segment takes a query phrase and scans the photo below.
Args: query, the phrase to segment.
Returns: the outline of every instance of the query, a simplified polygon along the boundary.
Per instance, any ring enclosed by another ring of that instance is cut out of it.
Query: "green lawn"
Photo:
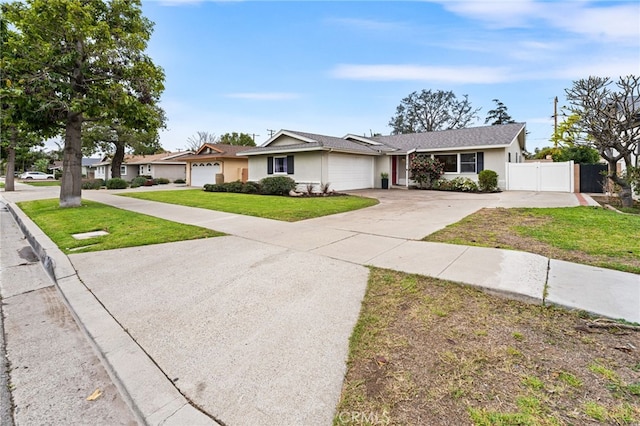
[[[58,198],[17,203],[19,207],[52,239],[63,252],[70,253],[88,252],[196,239],[225,235],[212,230],[165,220],[112,207],[99,203],[83,200],[81,208],[60,208]],[[83,233],[98,230],[108,231],[109,235],[83,240],[76,240],[71,234]]]
[[[60,186],[60,181],[58,180],[35,181],[33,180],[22,180],[19,182],[33,186],[41,187],[46,186]]]
[[[424,240],[467,245],[472,245],[520,250],[536,253],[556,259],[587,264],[636,273],[640,273],[640,215],[622,214],[601,208],[587,207],[572,207],[570,208],[526,208],[504,209],[482,209],[458,222],[424,238]]]
[[[305,197],[293,197],[254,195],[231,193],[207,192],[200,190],[179,190],[177,191],[159,191],[119,194],[123,196],[213,210],[292,222],[355,210],[371,206],[379,203],[375,199],[353,196]]]

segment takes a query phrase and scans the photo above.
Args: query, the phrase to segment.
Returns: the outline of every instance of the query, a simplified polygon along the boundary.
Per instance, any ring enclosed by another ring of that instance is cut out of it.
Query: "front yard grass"
[[[224,234],[212,230],[165,220],[116,208],[99,203],[83,200],[80,208],[60,208],[58,199],[41,200],[16,203],[21,208],[64,253],[79,253],[172,242],[220,236]],[[71,236],[75,234],[102,230],[110,234],[83,240],[77,240]]]
[[[333,425],[370,424],[419,425],[505,425],[638,424],[640,417],[640,332],[615,328],[603,329],[589,327],[591,318],[560,308],[539,306],[489,295],[477,289],[433,278],[380,269],[372,268],[359,319],[350,340],[348,368]]]
[[[37,187],[60,186],[61,182],[60,180],[43,180],[39,181],[31,180],[22,180],[19,182],[26,184]]]
[[[640,217],[636,215],[627,215],[596,207],[572,207],[570,208],[546,208],[482,209],[458,222],[428,236],[423,239],[429,241],[519,250],[535,253],[551,258],[640,274]]]
[[[375,199],[353,196],[302,197],[268,196],[231,193],[208,192],[196,190],[158,191],[120,194],[123,196],[213,210],[292,222],[345,212],[372,206],[379,202]]]

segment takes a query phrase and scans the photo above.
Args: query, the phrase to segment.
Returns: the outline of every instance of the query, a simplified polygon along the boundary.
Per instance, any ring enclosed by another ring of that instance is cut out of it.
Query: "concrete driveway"
[[[576,195],[571,193],[550,192],[546,193],[538,192],[514,191],[489,194],[478,194],[437,191],[402,190],[362,190],[349,192],[354,195],[377,198],[381,203],[370,208],[304,221],[305,224],[336,229],[352,231],[358,233],[418,240],[450,224],[454,223],[484,207],[568,207],[580,205]]]

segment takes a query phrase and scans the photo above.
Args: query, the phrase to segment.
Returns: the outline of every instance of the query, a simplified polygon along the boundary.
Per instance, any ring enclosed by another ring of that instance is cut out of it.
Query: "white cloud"
[[[514,28],[539,26],[540,21],[545,22],[558,29],[596,39],[624,41],[637,44],[640,39],[640,2],[629,2],[625,4],[611,4],[581,0],[548,1],[526,0],[511,1],[501,0],[467,0],[463,1],[427,0],[432,2],[439,3],[447,10],[467,18],[485,22],[488,26],[496,28]]]
[[[276,92],[249,92],[247,93],[232,93],[224,95],[225,97],[230,98],[240,99],[255,100],[276,100],[274,101],[283,100],[289,100],[298,99],[302,96],[296,93]]]
[[[590,7],[586,4],[580,8],[581,3],[569,3],[555,11],[548,10],[544,18],[556,27],[578,34],[589,36],[593,38],[611,40],[628,40],[637,44],[640,40],[640,2],[630,2],[629,4],[600,7]]]
[[[357,18],[332,18],[325,21],[330,24],[337,24],[339,25],[362,30],[375,31],[397,31],[406,27],[405,23],[383,21],[377,20]]]
[[[524,26],[532,15],[537,15],[539,6],[534,0],[519,0],[515,1],[495,0],[480,0],[452,1],[434,0],[434,2],[441,3],[444,8],[452,12],[466,17],[483,21],[493,27],[498,27],[503,28]]]
[[[377,81],[430,81],[472,84],[476,83],[487,84],[502,82],[508,80],[508,69],[501,67],[463,66],[459,67],[441,66],[399,65],[389,64],[367,65],[339,64],[330,73],[332,77],[340,79]]]

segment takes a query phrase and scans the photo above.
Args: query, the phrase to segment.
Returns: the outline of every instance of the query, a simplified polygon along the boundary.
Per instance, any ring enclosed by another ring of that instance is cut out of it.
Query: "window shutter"
[[[476,154],[477,168],[476,172],[479,173],[484,170],[484,153],[482,152],[477,152]]]
[[[268,158],[267,156],[267,174],[271,175],[272,173],[273,175],[273,157],[269,156]]]
[[[288,156],[287,157],[287,174],[294,174],[294,156],[292,155]]]

